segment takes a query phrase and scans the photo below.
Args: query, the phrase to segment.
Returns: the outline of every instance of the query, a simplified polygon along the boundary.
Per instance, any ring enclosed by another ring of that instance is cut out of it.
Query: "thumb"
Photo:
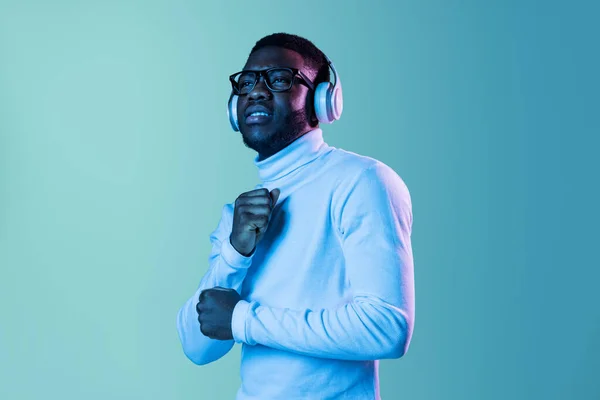
[[[279,197],[280,193],[280,189],[276,188],[271,191],[270,194],[272,202],[272,205],[275,206]]]

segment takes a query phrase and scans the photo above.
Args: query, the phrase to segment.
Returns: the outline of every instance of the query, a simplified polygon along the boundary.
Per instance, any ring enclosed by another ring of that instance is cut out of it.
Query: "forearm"
[[[255,302],[249,303],[242,300],[234,310],[233,325],[233,334],[236,342],[242,342],[252,345],[258,344],[307,356],[345,360],[374,360],[400,357],[406,352],[412,331],[412,310],[398,308],[370,296],[356,296],[354,300],[337,309],[307,310],[297,310],[274,308],[259,305]]]
[[[216,286],[233,289],[240,293],[243,281],[251,261],[249,257],[243,257],[234,250],[227,237],[227,242],[221,246],[221,253],[213,257],[209,269],[202,279],[194,295],[190,297],[178,312],[177,321],[177,329],[184,353],[194,364],[203,365],[214,361],[225,355],[235,345],[233,340],[225,341],[212,339],[204,335],[200,330],[196,308],[201,290],[212,288]]]
[[[224,341],[208,338],[202,334],[198,320],[198,315],[195,308],[198,301],[198,297],[201,291],[206,288],[203,287],[198,289],[194,295],[190,298],[178,312],[177,321],[177,327],[180,341],[185,355],[194,363],[198,365],[204,365],[214,361],[222,357],[234,346],[234,340]]]

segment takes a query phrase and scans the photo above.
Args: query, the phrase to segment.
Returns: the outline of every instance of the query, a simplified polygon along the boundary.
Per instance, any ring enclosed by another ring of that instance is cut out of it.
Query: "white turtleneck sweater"
[[[415,313],[413,258],[411,244],[412,212],[410,194],[403,180],[388,166],[377,160],[327,145],[319,128],[307,133],[276,154],[262,161],[254,160],[261,182],[254,188],[280,189],[281,193],[264,236],[251,256],[243,257],[230,244],[234,202],[224,205],[220,222],[210,237],[212,245],[208,268],[195,292],[178,312],[177,327],[184,353],[194,364],[203,365],[221,358],[237,343],[242,344],[241,373],[242,383],[235,400],[379,399],[378,360],[399,358],[407,351],[413,330]],[[232,321],[233,340],[225,341],[210,339],[201,333],[195,307],[201,290],[217,286],[235,289],[243,299],[234,307]]]

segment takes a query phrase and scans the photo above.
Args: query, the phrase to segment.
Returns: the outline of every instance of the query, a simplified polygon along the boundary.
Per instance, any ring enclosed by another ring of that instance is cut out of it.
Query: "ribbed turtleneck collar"
[[[322,131],[319,127],[306,133],[277,153],[259,162],[259,155],[255,157],[254,162],[257,167],[260,180],[264,182],[273,181],[281,178],[315,159],[328,147],[323,138]]]

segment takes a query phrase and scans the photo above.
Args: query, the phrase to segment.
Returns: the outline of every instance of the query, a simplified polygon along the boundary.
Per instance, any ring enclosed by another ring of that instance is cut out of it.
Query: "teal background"
[[[402,359],[380,362],[382,399],[600,399],[600,317],[598,245],[598,167],[599,64],[596,2],[472,1],[339,1],[253,2],[165,1],[0,1],[0,399],[233,399],[238,387],[240,346],[212,365],[197,367],[185,358],[177,337],[175,318],[179,307],[192,295],[207,266],[209,235],[219,222],[221,207],[258,183],[253,153],[229,127],[225,109],[229,92],[228,75],[240,69],[256,39],[280,30],[308,37],[333,60],[343,81],[345,108],[341,121],[322,127],[328,144],[379,159],[394,168],[407,184],[413,199],[416,323],[410,349]]]

